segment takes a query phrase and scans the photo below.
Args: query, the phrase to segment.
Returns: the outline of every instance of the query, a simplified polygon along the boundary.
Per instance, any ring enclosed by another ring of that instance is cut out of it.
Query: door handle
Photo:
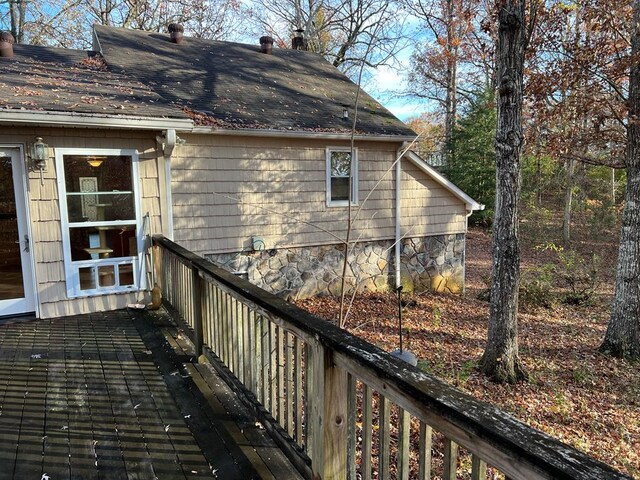
[[[30,252],[30,241],[28,235],[24,235],[24,242],[25,244],[24,251],[28,253]]]

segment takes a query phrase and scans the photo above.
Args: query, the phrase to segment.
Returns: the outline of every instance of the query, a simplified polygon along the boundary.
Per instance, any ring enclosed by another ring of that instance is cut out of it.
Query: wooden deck
[[[191,346],[167,315],[119,311],[49,320],[0,319],[0,478],[31,479],[173,479],[196,478],[247,479],[269,478],[294,479],[300,477],[260,426],[209,366],[193,363]]]

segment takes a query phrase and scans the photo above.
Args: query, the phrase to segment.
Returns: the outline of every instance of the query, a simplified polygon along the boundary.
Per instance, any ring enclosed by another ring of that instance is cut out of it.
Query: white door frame
[[[25,296],[22,298],[6,300],[0,300],[0,316],[15,315],[32,312],[38,315],[38,307],[35,276],[35,266],[33,252],[34,243],[31,231],[31,225],[28,206],[28,184],[24,152],[22,145],[0,145],[0,157],[10,157],[12,161],[12,170],[14,186],[19,239],[20,243],[21,261]],[[29,249],[25,252],[25,235],[29,242]]]

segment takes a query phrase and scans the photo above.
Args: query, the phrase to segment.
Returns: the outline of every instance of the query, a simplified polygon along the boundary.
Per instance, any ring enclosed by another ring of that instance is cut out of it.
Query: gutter
[[[171,182],[172,178],[171,159],[175,146],[181,142],[176,133],[176,129],[168,129],[163,132],[163,134],[156,137],[156,141],[161,148],[164,167],[164,179],[166,191],[166,196],[164,200],[166,204],[164,211],[167,217],[167,230],[166,234],[167,238],[173,240],[174,236],[174,224],[172,202],[172,193]]]
[[[85,113],[0,109],[0,124],[13,124],[47,126],[59,126],[81,128],[120,128],[140,130],[172,130],[182,133],[204,134],[224,136],[237,136],[271,138],[309,139],[328,140],[340,140],[349,141],[351,137],[350,133],[315,132],[307,131],[287,131],[264,129],[223,129],[211,127],[195,126],[190,118],[167,118],[115,115]],[[393,135],[357,135],[353,138],[359,141],[388,142],[399,142],[412,141],[415,136]]]
[[[183,131],[190,131],[193,127],[192,119],[185,118],[162,118],[131,116],[96,114],[41,111],[6,110],[0,109],[0,124],[20,124],[46,126],[55,126],[89,128],[122,128],[138,130],[156,130],[177,129]]]
[[[345,133],[301,131],[290,130],[292,131],[265,129],[223,129],[211,127],[195,126],[189,130],[189,133],[198,134],[207,134],[225,136],[243,136],[269,138],[291,138],[329,140],[343,140],[347,141],[351,139],[351,133]],[[399,142],[413,141],[416,135],[355,135],[354,139],[360,141]]]

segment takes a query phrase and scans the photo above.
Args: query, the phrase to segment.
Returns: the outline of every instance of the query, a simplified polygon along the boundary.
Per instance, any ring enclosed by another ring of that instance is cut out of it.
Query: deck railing
[[[327,479],[429,479],[434,475],[443,479],[470,478],[476,480],[491,478],[530,479],[562,478],[588,480],[630,478],[539,431],[533,429],[498,409],[459,391],[433,376],[409,365],[361,339],[217,267],[162,236],[154,236],[154,249],[159,282],[167,305],[188,327],[198,355],[204,354],[248,406],[252,408],[273,438],[305,477]]]

